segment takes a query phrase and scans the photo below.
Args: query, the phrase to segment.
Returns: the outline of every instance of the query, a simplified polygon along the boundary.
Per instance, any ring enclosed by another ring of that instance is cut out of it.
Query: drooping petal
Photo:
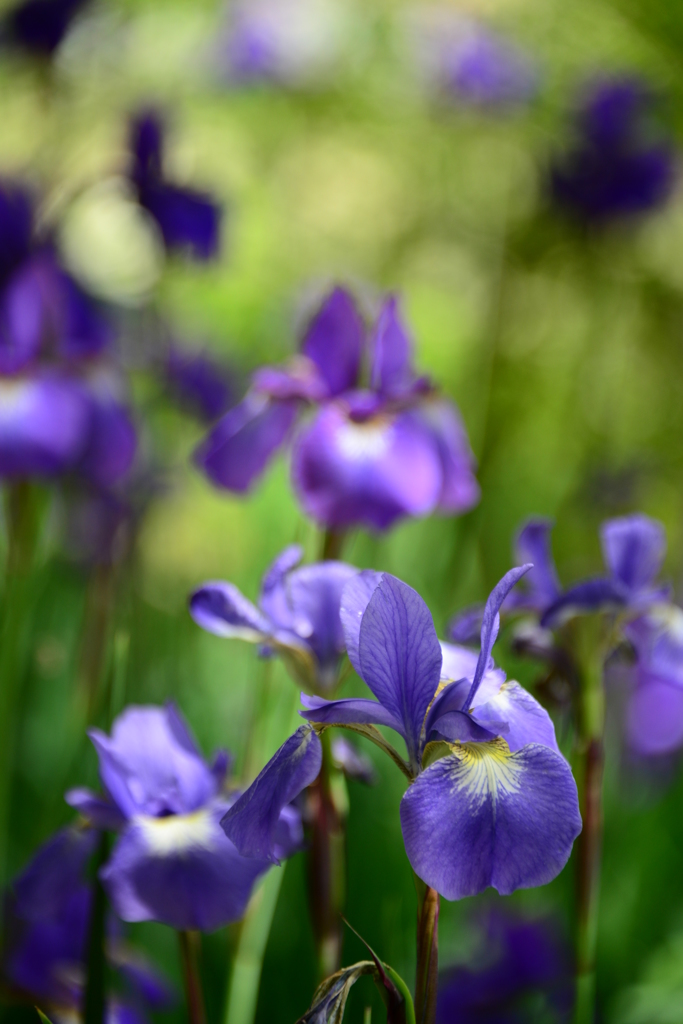
[[[262,643],[271,634],[272,624],[239,590],[234,584],[222,581],[212,581],[204,584],[191,595],[189,603],[190,613],[197,624],[207,631],[223,637],[238,638],[254,643]]]
[[[652,583],[660,570],[666,548],[666,534],[662,524],[642,514],[636,514],[606,521],[602,524],[601,535],[604,559],[612,577],[629,590],[637,591]]]
[[[508,609],[526,608],[542,612],[556,601],[561,591],[551,551],[551,535],[553,523],[550,519],[537,518],[528,520],[519,532],[515,542],[515,561],[533,564],[526,578],[524,587],[510,594],[505,604]]]
[[[369,602],[361,622],[359,649],[361,676],[380,702],[402,725],[410,760],[415,766],[418,762],[422,728],[426,712],[439,684],[442,659],[441,649],[431,615],[425,603],[415,590],[389,574],[384,574]]]
[[[0,381],[0,477],[53,476],[74,467],[85,446],[89,421],[89,405],[79,382],[68,378],[55,376],[37,376],[26,378]]]
[[[679,749],[683,744],[683,687],[653,675],[640,674],[638,683],[629,701],[627,716],[627,733],[630,746],[637,752],[646,756],[662,755]]]
[[[116,912],[124,921],[156,920],[177,929],[214,930],[242,917],[257,877],[271,866],[266,860],[241,857],[218,824],[224,805],[204,808],[191,814],[162,817],[138,816],[126,829],[119,839],[106,866],[101,871],[101,877]]]
[[[573,615],[592,612],[601,608],[616,607],[621,607],[625,604],[627,599],[623,587],[614,581],[606,578],[593,578],[582,582],[570,588],[560,595],[556,601],[546,609],[541,618],[541,626],[545,628],[552,628]]]
[[[357,673],[361,674],[359,651],[360,631],[362,618],[372,595],[382,578],[383,574],[370,570],[363,570],[348,580],[342,592],[340,607],[340,615],[348,657]]]
[[[349,292],[338,287],[332,291],[310,323],[302,345],[302,353],[316,365],[327,386],[327,397],[334,397],[357,386],[364,343],[365,329],[363,321]]]
[[[354,724],[373,724],[386,726],[405,736],[405,731],[402,721],[381,704],[376,701],[362,698],[351,698],[329,701],[301,693],[301,700],[306,710],[299,713],[309,721],[333,725]]]
[[[472,718],[480,725],[499,735],[503,735],[511,751],[514,752],[531,743],[541,744],[559,753],[554,726],[549,714],[530,693],[514,681],[504,682],[491,696],[485,690],[484,684],[479,688],[475,705],[471,712]],[[505,723],[506,727],[502,732],[498,732],[496,725],[499,721]]]
[[[401,822],[408,859],[418,876],[449,900],[477,894],[491,885],[503,894],[549,882],[564,868],[581,827],[576,786],[567,761],[549,748],[532,744],[512,754],[502,739],[486,744],[474,743],[455,748],[453,754],[436,761],[409,787],[401,802]]]
[[[528,564],[509,570],[493,589],[487,600],[482,621],[481,636],[481,647],[470,691],[467,700],[467,706],[471,706],[480,683],[485,673],[490,667],[491,652],[499,631],[500,623],[499,611],[503,602],[513,587],[530,569],[532,565]]]
[[[275,837],[282,809],[316,779],[322,762],[322,748],[318,736],[310,726],[306,725],[299,728],[280,748],[248,789],[244,792],[221,820],[221,827],[243,856],[260,858],[278,863],[274,849]]]
[[[378,317],[371,341],[371,387],[386,396],[398,396],[408,390],[413,382],[412,353],[412,342],[402,321],[396,296],[390,296],[384,303]]]
[[[60,916],[65,904],[84,882],[87,864],[97,845],[98,838],[96,830],[68,826],[58,831],[38,849],[30,862],[12,883],[15,910],[26,920],[38,920]]]
[[[422,516],[431,513],[438,503],[443,477],[440,459],[433,436],[417,415],[410,411],[399,413],[379,413],[361,421],[353,421],[345,402],[337,401],[324,406],[309,425],[299,433],[294,445],[292,461],[292,479],[298,497],[306,513],[318,522],[330,527],[366,526],[383,531],[403,516]]]
[[[86,788],[78,787],[66,791],[65,800],[68,805],[72,807],[97,828],[108,830],[119,830],[124,826],[127,820],[115,804]]]
[[[101,779],[112,799],[126,817],[142,814],[153,815],[190,813],[205,805],[216,793],[216,780],[191,739],[186,727],[179,728],[177,711],[171,706],[163,707],[130,705],[114,722],[111,738],[96,728],[88,732],[99,756]]]
[[[287,440],[297,415],[298,403],[293,401],[275,401],[262,394],[250,392],[241,402],[222,417],[195,452],[194,461],[215,485],[240,493],[245,493],[264,470],[275,453]]]
[[[453,402],[430,394],[418,406],[417,413],[431,432],[440,460],[442,471],[442,481],[437,510],[443,513],[463,513],[476,505],[480,497],[480,488],[475,476],[476,464],[469,442],[466,430],[458,411]]]

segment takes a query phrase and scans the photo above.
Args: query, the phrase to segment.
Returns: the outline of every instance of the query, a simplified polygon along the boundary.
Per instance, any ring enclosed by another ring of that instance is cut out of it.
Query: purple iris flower
[[[82,1003],[88,930],[91,910],[92,890],[86,881],[86,869],[97,843],[97,833],[91,829],[68,827],[59,831],[39,849],[31,862],[11,885],[6,904],[2,970],[5,981],[11,989],[43,1007],[52,1020],[72,1020]],[[145,1021],[144,1009],[166,1009],[174,1000],[166,981],[138,953],[123,942],[117,925],[112,920],[107,951],[110,963],[127,983],[128,995],[124,1001],[112,996],[108,1002],[107,1017],[110,1024],[124,1020]]]
[[[636,653],[634,688],[628,702],[626,727],[629,744],[634,751],[645,756],[662,755],[680,749],[683,745],[683,611],[676,606],[660,604],[626,626],[625,633]]]
[[[287,548],[276,558],[263,577],[258,609],[232,583],[219,581],[205,583],[190,596],[190,612],[197,623],[206,630],[223,637],[235,637],[262,645],[280,655],[297,682],[313,693],[330,693],[339,682],[340,663],[346,649],[340,614],[342,593],[345,586],[358,572],[354,567],[336,560],[297,567],[303,556],[301,547],[294,545]]]
[[[670,194],[675,180],[675,158],[672,144],[656,121],[656,106],[654,96],[647,84],[635,78],[615,78],[600,81],[590,89],[576,116],[575,143],[563,156],[556,159],[550,170],[550,190],[556,204],[583,222],[601,224],[620,217],[644,213],[662,204]]]
[[[419,58],[425,78],[443,93],[454,97],[466,104],[483,108],[499,108],[519,106],[532,99],[538,88],[538,71],[526,53],[507,40],[478,23],[447,8],[429,8],[420,12],[413,30],[419,50]]]
[[[98,827],[118,829],[120,838],[100,875],[116,913],[125,921],[157,920],[177,929],[211,931],[242,917],[257,878],[270,868],[270,861],[242,857],[220,828],[218,823],[236,797],[224,787],[228,763],[224,751],[218,754],[211,767],[204,760],[182,717],[172,703],[163,708],[129,706],[114,722],[111,737],[94,728],[89,734],[100,759],[100,776],[107,795],[105,800],[82,788],[68,792],[66,799]],[[298,812],[284,804],[273,829],[278,861],[294,852],[302,842],[302,826]]]
[[[139,203],[155,220],[168,250],[188,252],[196,260],[208,260],[218,255],[220,244],[221,207],[209,195],[168,181],[164,175],[163,158],[164,127],[160,114],[147,109],[132,119],[130,140],[131,162],[129,177],[136,190]]]
[[[172,345],[165,360],[164,375],[168,389],[179,405],[207,423],[214,421],[227,410],[231,403],[233,388],[233,376],[227,368],[208,353],[201,351],[195,351]]]
[[[215,485],[243,494],[262,473],[272,456],[291,436],[298,418],[306,405],[314,406],[313,416],[301,424],[294,439],[291,471],[294,488],[305,512],[325,527],[340,528],[362,525],[383,531],[404,515],[425,516],[436,510],[446,514],[464,512],[478,502],[479,490],[467,436],[455,405],[439,395],[426,379],[416,377],[412,364],[412,345],[393,296],[385,301],[369,338],[351,294],[338,287],[328,296],[308,327],[299,355],[287,366],[260,368],[246,397],[220,420],[195,453],[195,461]],[[366,381],[361,374],[365,363],[370,371]]]
[[[0,32],[0,36],[15,46],[39,57],[52,57],[66,35],[75,19],[92,0],[22,0],[5,15]]]
[[[483,947],[471,965],[451,968],[442,972],[439,983],[436,1024],[515,1024],[525,1024],[540,1013],[547,1024],[560,1024],[568,1019],[572,998],[571,958],[550,919],[526,920],[499,913],[491,913],[485,923]]]
[[[417,875],[449,900],[476,894],[491,885],[502,893],[547,883],[563,869],[581,827],[576,787],[569,766],[557,748],[553,725],[546,711],[517,682],[506,682],[504,673],[495,667],[490,654],[499,629],[499,609],[506,595],[529,566],[510,570],[490,594],[483,620],[480,654],[439,642],[428,607],[414,590],[391,575],[363,571],[344,588],[341,612],[349,658],[376,698],[328,701],[302,695],[307,723],[292,735],[221,821],[226,833],[244,855],[271,857],[278,809],[314,780],[320,766],[321,746],[317,730],[338,725],[362,732],[392,754],[411,782],[401,804],[401,824],[408,858]],[[375,725],[393,728],[406,742],[407,762],[388,746]]]

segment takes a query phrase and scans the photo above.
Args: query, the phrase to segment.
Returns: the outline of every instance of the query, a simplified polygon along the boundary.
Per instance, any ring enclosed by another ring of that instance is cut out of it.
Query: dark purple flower
[[[387,299],[369,338],[350,293],[338,287],[329,295],[307,329],[299,356],[285,367],[263,367],[254,376],[252,386],[245,399],[223,417],[196,452],[195,461],[215,485],[240,493],[247,491],[279,448],[290,438],[297,418],[307,404],[314,407],[313,416],[301,424],[294,439],[291,470],[294,487],[304,510],[323,526],[338,528],[363,525],[382,531],[404,516],[463,512],[476,504],[479,496],[467,435],[454,405],[438,395],[428,381],[416,377],[412,365],[412,344],[399,315],[396,298]],[[368,380],[363,379],[364,363],[368,363]]]
[[[212,422],[225,412],[231,403],[233,388],[232,375],[225,365],[220,363],[207,352],[185,349],[173,344],[168,353],[164,368],[164,375],[168,389],[179,405],[208,423]]]
[[[136,190],[139,202],[156,221],[167,249],[185,251],[198,260],[209,260],[218,254],[220,243],[221,208],[209,195],[168,181],[164,175],[163,162],[163,145],[164,127],[160,116],[154,111],[148,110],[137,115],[132,121],[130,147],[132,159],[129,176]]]
[[[491,652],[499,627],[499,609],[507,593],[529,567],[511,570],[489,596],[483,619],[479,657],[467,649],[439,644],[429,610],[416,592],[389,574],[364,572],[350,580],[344,590],[341,613],[349,659],[377,699],[356,698],[332,701],[301,695],[309,723],[288,740],[249,789],[225,815],[222,825],[241,851],[267,855],[276,810],[312,781],[319,765],[320,743],[315,730],[330,725],[365,729],[379,724],[397,731],[405,741],[409,760],[403,767],[411,782],[401,804],[401,823],[408,858],[417,875],[449,900],[475,894],[492,885],[502,893],[547,883],[564,867],[581,827],[576,787],[569,766],[558,751],[551,719],[533,697],[492,665]],[[369,735],[386,748],[384,739],[370,728]]]
[[[72,1018],[79,1010],[82,1001],[88,929],[91,909],[92,891],[86,880],[86,869],[97,842],[97,833],[91,829],[68,827],[59,831],[39,849],[32,861],[12,884],[6,905],[4,950],[2,968],[5,981],[14,990],[45,1008],[53,1020]],[[128,980],[132,1001],[153,1008],[165,1008],[174,1000],[164,979],[153,970],[144,958],[123,943],[118,929],[111,927],[108,948],[109,961]],[[119,1020],[122,1012],[137,1014],[135,1020],[146,1019],[135,1012],[134,1005],[111,997],[108,1008],[108,1022]]]
[[[550,173],[550,190],[556,204],[583,222],[605,223],[616,218],[644,213],[662,204],[671,193],[675,176],[675,160],[673,146],[661,126],[657,125],[655,98],[647,84],[635,78],[614,78],[599,82],[590,89],[577,114],[574,145],[553,163]]]
[[[351,566],[335,560],[297,567],[304,553],[299,546],[290,546],[278,556],[263,577],[258,609],[232,584],[220,581],[205,583],[190,596],[190,613],[201,627],[220,636],[238,638],[263,645],[280,655],[297,681],[312,692],[328,693],[338,684],[340,664],[345,648],[340,612],[341,595],[345,585],[358,571]]]
[[[85,790],[71,790],[66,800],[102,828],[118,827],[121,833],[110,858],[100,875],[118,916],[127,921],[157,920],[178,929],[213,930],[242,916],[257,878],[269,868],[271,860],[243,858],[221,830],[218,823],[235,798],[222,788],[224,771],[216,772],[204,761],[182,717],[170,703],[165,708],[131,706],[114,721],[111,738],[95,728],[89,733],[99,755],[101,779],[107,796],[104,800]],[[280,859],[289,855],[301,844],[302,826],[296,811],[283,807],[273,827],[273,847]]]
[[[60,44],[78,15],[89,4],[91,0],[22,0],[5,15],[0,31],[0,35],[16,46],[39,57],[51,57]]]
[[[439,983],[436,1024],[515,1024],[526,1024],[540,1010],[548,1024],[558,1024],[567,1020],[572,997],[571,962],[569,952],[551,921],[546,919],[526,920],[499,913],[491,913],[485,923],[482,947],[470,965],[450,968],[441,973]]]

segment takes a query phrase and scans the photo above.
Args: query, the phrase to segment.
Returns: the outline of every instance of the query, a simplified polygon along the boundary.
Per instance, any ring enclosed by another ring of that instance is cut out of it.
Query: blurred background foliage
[[[62,45],[48,78],[11,52],[0,59],[0,172],[28,179],[44,192],[46,211],[64,210],[59,237],[70,267],[95,293],[117,302],[130,359],[145,343],[143,309],[162,316],[174,337],[206,346],[227,360],[243,382],[254,367],[286,358],[296,347],[304,319],[327,284],[341,280],[371,299],[386,290],[400,292],[416,343],[417,361],[460,406],[479,464],[482,501],[463,518],[407,522],[385,536],[355,534],[343,557],[395,574],[420,590],[442,630],[450,614],[483,596],[511,563],[511,538],[522,517],[541,513],[555,518],[554,546],[561,579],[568,583],[600,566],[598,526],[604,517],[638,509],[664,521],[670,539],[666,570],[677,589],[683,581],[683,193],[679,185],[659,211],[597,230],[582,228],[551,210],[546,184],[549,162],[571,139],[573,110],[585,83],[598,75],[640,73],[661,98],[662,119],[678,147],[683,146],[683,11],[668,0],[491,0],[451,5],[511,38],[538,66],[537,96],[511,109],[481,109],[425,89],[411,59],[408,3],[344,0],[334,30],[338,62],[311,86],[290,88],[264,83],[232,85],[221,75],[220,42],[228,14],[212,0],[104,0],[93,4]],[[152,398],[142,376],[134,385],[147,415],[146,436],[173,469],[166,489],[152,504],[143,524],[130,575],[120,592],[111,676],[118,680],[118,700],[152,703],[175,697],[206,751],[224,744],[241,760],[263,664],[246,645],[214,638],[195,627],[185,608],[189,590],[206,578],[227,578],[255,598],[260,576],[275,554],[295,539],[317,558],[322,538],[298,511],[281,458],[247,499],[214,492],[189,462],[202,428]],[[598,980],[600,1019],[617,1024],[673,1024],[683,1019],[683,785],[677,760],[634,765],[620,747],[616,696],[606,783],[606,824]],[[61,554],[59,513],[53,509],[43,540],[17,746],[10,867],[16,871],[52,830],[72,817],[61,796],[67,785],[96,780],[95,754],[73,725],[73,693],[86,588],[84,573]],[[370,749],[380,780],[372,790],[350,782],[348,918],[386,961],[410,978],[416,901],[397,817],[403,781]],[[226,203],[225,242],[220,260],[209,266],[161,260],[156,235],[134,212],[121,187],[129,115],[152,102],[170,118],[168,163],[174,177],[205,188]],[[294,1021],[307,1007],[314,982],[312,937],[303,907],[305,882],[301,854],[288,864],[266,956],[257,1021]],[[475,953],[482,909],[503,901],[488,897],[442,906],[442,963],[468,962]],[[210,1021],[220,1015],[231,934],[221,932],[204,938],[204,971]],[[573,893],[571,865],[554,884],[507,901],[533,914],[557,913],[568,931]],[[175,937],[160,925],[139,925],[132,931],[177,978]],[[279,743],[294,720],[297,693],[277,664],[270,693],[281,705]],[[534,667],[513,657],[502,640],[496,655],[511,674],[533,687]],[[370,986],[351,1006],[349,1019],[360,1021]],[[362,957],[361,946],[348,934],[345,961]]]

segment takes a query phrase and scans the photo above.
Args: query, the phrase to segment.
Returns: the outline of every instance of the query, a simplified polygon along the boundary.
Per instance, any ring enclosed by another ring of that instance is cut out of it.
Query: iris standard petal
[[[274,848],[279,819],[283,808],[316,779],[322,762],[322,747],[318,736],[310,726],[306,725],[299,728],[280,748],[252,784],[238,799],[221,820],[221,827],[243,856],[261,858],[278,863]]]
[[[195,452],[194,461],[215,485],[239,493],[245,493],[264,470],[275,453],[287,440],[297,415],[298,402],[270,400],[266,395],[250,392],[240,403],[223,416]]]
[[[79,382],[65,377],[51,376],[37,376],[26,378],[0,381],[0,477],[53,476],[74,467],[85,446],[89,421],[89,405]]]
[[[627,715],[627,733],[630,746],[637,752],[646,756],[656,756],[672,752],[683,746],[683,687],[660,677],[639,672],[639,681],[629,701]]]
[[[380,311],[370,344],[372,364],[371,371],[371,387],[385,396],[399,396],[410,388],[414,377],[412,365],[412,342],[399,314],[398,299],[391,295],[384,303]]]
[[[552,628],[572,615],[592,612],[604,607],[619,607],[625,605],[627,598],[623,587],[611,579],[603,578],[592,578],[584,581],[568,589],[551,605],[546,609],[541,618],[541,626],[545,628]]]
[[[318,369],[326,385],[327,397],[334,397],[357,386],[364,343],[365,327],[352,296],[345,289],[337,287],[328,296],[309,324],[302,346],[302,353],[310,359]]]
[[[481,646],[471,687],[466,703],[468,707],[473,704],[475,695],[485,672],[489,669],[491,652],[499,631],[500,623],[499,611],[503,602],[516,583],[529,571],[531,565],[527,564],[508,571],[491,592],[486,603],[482,620],[481,637]]]
[[[329,561],[310,565],[294,570],[287,579],[287,589],[292,612],[292,625],[296,634],[309,645],[316,659],[319,681],[324,689],[330,689],[337,681],[339,661],[345,650],[344,636],[340,614],[341,597],[346,583],[356,575],[357,571],[353,566],[338,561]]]
[[[97,828],[107,830],[118,830],[124,826],[127,820],[116,805],[109,800],[100,796],[86,788],[78,787],[66,791],[65,800],[67,804],[76,810],[93,825]]]
[[[408,858],[417,875],[450,901],[477,894],[491,885],[505,896],[517,889],[547,884],[564,868],[581,827],[576,786],[567,761],[547,747],[532,744],[513,754],[502,739],[486,744],[474,743],[455,748],[453,754],[435,762],[409,787],[401,802],[401,823]]]
[[[354,724],[370,724],[387,726],[405,737],[405,730],[402,722],[379,702],[362,698],[352,698],[329,701],[301,693],[301,698],[305,710],[299,713],[309,721],[333,725]]]
[[[287,596],[286,581],[287,577],[303,558],[304,552],[302,546],[294,544],[287,547],[276,557],[263,576],[259,604],[263,611],[279,628],[286,629],[292,628],[292,610]]]
[[[442,479],[440,494],[438,500],[438,510],[443,513],[463,513],[477,504],[480,497],[480,488],[475,476],[476,464],[469,442],[466,430],[458,411],[452,402],[434,395],[428,395],[420,403],[416,411],[431,433],[441,463]]]
[[[272,624],[239,590],[234,584],[222,581],[212,581],[204,584],[191,595],[189,603],[190,613],[197,624],[207,631],[222,637],[238,638],[254,643],[260,643],[267,639],[272,630]]]
[[[383,578],[383,574],[372,570],[363,570],[351,578],[346,584],[342,592],[340,607],[340,615],[348,657],[357,673],[361,674],[359,651],[360,632],[362,617],[376,588]]]
[[[629,590],[639,590],[652,583],[660,570],[666,548],[666,534],[662,524],[641,513],[606,521],[601,528],[601,540],[605,562],[613,578]]]
[[[515,560],[524,563],[532,563],[532,567],[526,577],[524,586],[510,595],[506,602],[506,608],[528,608],[542,612],[552,604],[559,596],[561,591],[551,550],[551,535],[553,524],[552,520],[541,518],[528,520],[520,530],[515,542]]]
[[[220,827],[219,820],[224,807],[215,806],[201,809],[189,815],[173,815],[161,818],[137,816],[120,837],[107,864],[99,873],[117,914],[126,921],[156,920],[178,929],[214,930],[242,917],[257,877],[271,866],[267,861],[242,857]]]
[[[434,437],[414,412],[380,413],[355,422],[343,401],[329,402],[299,434],[294,445],[292,461],[292,481],[298,497],[306,513],[318,522],[330,527],[365,526],[383,531],[404,515],[423,516],[433,511],[438,502],[442,484],[442,468]]]
[[[418,764],[422,728],[426,713],[439,684],[442,659],[441,649],[431,615],[425,603],[415,590],[393,576],[385,573],[369,602],[361,622],[359,649],[361,676],[383,706],[402,724],[411,763]]]
[[[111,738],[94,728],[89,733],[100,758],[100,777],[110,796],[128,818],[140,813],[150,815],[190,813],[203,806],[216,794],[216,780],[194,744],[190,748],[185,737],[178,733],[177,714],[174,708],[131,705],[114,721]]]

